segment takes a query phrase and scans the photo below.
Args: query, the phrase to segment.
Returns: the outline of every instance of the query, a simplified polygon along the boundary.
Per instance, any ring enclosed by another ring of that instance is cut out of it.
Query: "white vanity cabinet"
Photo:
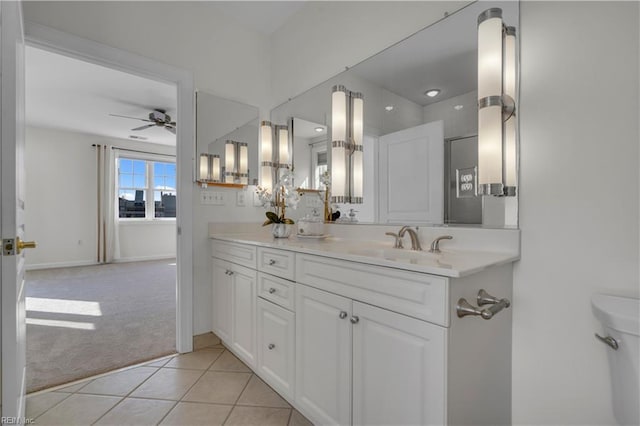
[[[411,265],[386,266],[338,258],[329,251],[325,255],[296,250],[294,245],[288,250],[263,245],[239,244],[220,240],[232,251],[215,258],[221,248],[214,239],[213,259],[214,297],[214,330],[231,350],[251,366],[257,374],[315,424],[366,425],[490,425],[509,424],[511,420],[511,308],[498,312],[489,321],[476,316],[458,318],[455,307],[462,297],[475,306],[480,288],[499,298],[512,298],[512,263],[508,260],[489,264],[458,277],[444,269],[442,276],[411,269]],[[233,262],[234,255],[240,258],[238,265]],[[452,267],[441,261],[442,269]]]

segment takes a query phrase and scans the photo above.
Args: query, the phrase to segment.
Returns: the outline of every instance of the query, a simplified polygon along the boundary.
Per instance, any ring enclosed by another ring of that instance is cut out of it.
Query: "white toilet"
[[[614,414],[617,422],[621,425],[640,425],[640,409],[639,405],[640,393],[640,299],[600,294],[592,296],[592,307],[594,315],[603,324],[604,334],[596,336],[608,346],[607,350],[612,382],[613,404]]]

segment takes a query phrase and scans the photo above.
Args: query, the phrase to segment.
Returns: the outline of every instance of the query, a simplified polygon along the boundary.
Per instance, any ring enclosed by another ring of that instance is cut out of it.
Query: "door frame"
[[[193,194],[195,139],[195,105],[193,72],[169,65],[126,51],[73,35],[36,23],[25,21],[24,25],[26,45],[31,46],[150,79],[175,84],[177,88],[177,102],[178,106],[177,123],[185,123],[177,127],[176,139],[180,141],[176,147],[177,187],[177,210],[176,214],[177,248],[176,318],[176,350],[181,353],[193,351],[193,265],[191,260],[193,256],[193,209],[192,204]]]

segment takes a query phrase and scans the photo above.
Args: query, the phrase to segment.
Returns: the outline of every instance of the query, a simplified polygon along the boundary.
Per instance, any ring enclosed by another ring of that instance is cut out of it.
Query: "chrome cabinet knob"
[[[268,292],[271,294],[275,293],[276,291],[276,289],[274,288],[269,288]]]
[[[276,261],[277,260],[271,259],[270,259],[268,263],[269,266],[271,266],[275,265]]]
[[[350,322],[353,324],[357,324],[359,321],[359,317],[357,316],[353,316],[350,318]]]
[[[268,349],[271,350],[273,350],[275,348],[275,344],[271,343],[268,345]]]
[[[339,314],[339,318],[341,319],[345,319],[347,316],[348,315],[347,312],[343,311],[342,310]]]

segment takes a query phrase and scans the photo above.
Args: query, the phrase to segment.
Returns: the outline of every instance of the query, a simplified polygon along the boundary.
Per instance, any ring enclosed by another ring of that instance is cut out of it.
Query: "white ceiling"
[[[147,142],[176,146],[176,136],[161,127],[153,127],[135,132],[130,130],[148,123],[137,120],[108,116],[114,114],[147,119],[150,112],[154,109],[164,109],[175,121],[177,117],[177,93],[174,85],[151,80],[32,47],[27,47],[25,59],[26,63],[26,120],[28,125],[85,133],[121,139],[130,139],[130,135],[145,137]]]
[[[304,1],[216,1],[211,4],[226,15],[235,19],[244,26],[269,36],[278,29],[295,13],[306,3]]]

